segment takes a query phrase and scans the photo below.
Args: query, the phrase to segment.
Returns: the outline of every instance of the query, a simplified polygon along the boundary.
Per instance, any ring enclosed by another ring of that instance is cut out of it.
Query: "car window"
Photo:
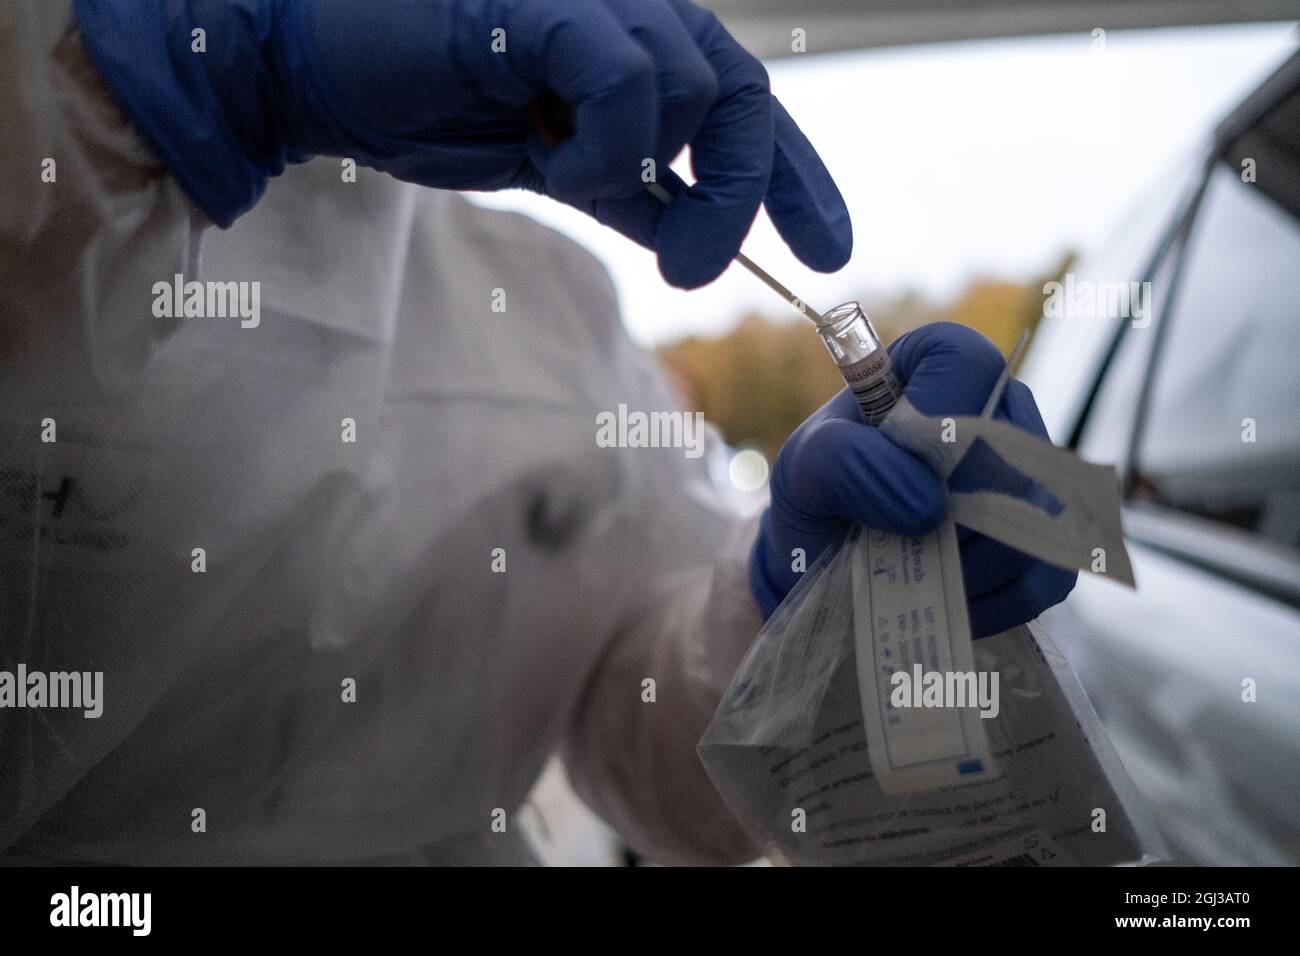
[[[1157,331],[1182,254],[1185,216],[1195,209],[1205,174],[1205,161],[1189,157],[1179,181],[1179,206],[1170,206],[1160,221],[1160,239],[1151,246],[1156,259],[1132,264],[1130,273],[1119,271],[1092,273],[1102,287],[1128,283],[1141,285],[1137,300],[1145,304],[1139,316],[1130,307],[1107,322],[1114,353],[1106,362],[1094,396],[1088,403],[1077,446],[1087,460],[1115,464],[1121,473],[1126,473],[1142,392],[1158,337]]]
[[[1055,317],[1045,314],[1034,330],[1032,344],[1017,374],[1033,391],[1051,438],[1058,443],[1068,443],[1085,412],[1090,390],[1120,325],[1129,321],[1110,313],[1102,304],[1096,304],[1089,314]],[[1105,240],[1069,270],[1077,285],[1105,286],[1142,279],[1174,217],[1203,176],[1204,164],[1201,158],[1206,147],[1183,156],[1145,188]],[[1106,442],[1106,452],[1094,460],[1118,461],[1115,451],[1127,452],[1127,437]],[[1112,392],[1131,392],[1123,401],[1132,409],[1137,389],[1117,384],[1109,387]],[[1089,424],[1101,421],[1097,416],[1088,415]]]
[[[1239,167],[1226,161],[1214,167],[1186,249],[1166,336],[1155,362],[1146,417],[1135,451],[1133,493],[1150,501],[1241,528],[1300,550],[1300,370],[1296,363],[1296,344],[1300,331],[1300,219],[1278,197],[1277,182],[1266,192]],[[1271,175],[1269,170],[1255,167],[1255,178]]]
[[[1131,319],[1121,318],[1120,338],[1116,352],[1108,366],[1084,425],[1079,444],[1083,456],[1091,461],[1116,464],[1122,472],[1128,465],[1127,460],[1143,382],[1147,374],[1156,338],[1156,324],[1152,321],[1135,322]],[[1158,315],[1165,299],[1177,260],[1177,251],[1163,255],[1153,270],[1147,308]]]

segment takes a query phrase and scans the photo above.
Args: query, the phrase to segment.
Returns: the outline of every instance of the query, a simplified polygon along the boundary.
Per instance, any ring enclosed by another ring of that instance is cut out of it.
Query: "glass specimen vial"
[[[888,353],[858,301],[850,301],[837,306],[825,313],[817,323],[817,331],[855,397],[866,425],[877,426],[902,396],[903,389],[895,373]]]

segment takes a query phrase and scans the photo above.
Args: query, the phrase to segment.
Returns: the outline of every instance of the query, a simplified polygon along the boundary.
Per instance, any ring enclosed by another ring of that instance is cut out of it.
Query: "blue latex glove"
[[[84,43],[104,78],[188,194],[211,220],[224,228],[256,203],[271,176],[316,154],[343,156],[425,186],[459,190],[534,189],[576,206],[658,253],[661,271],[672,285],[695,288],[717,277],[737,253],[761,203],[799,259],[816,270],[833,271],[847,263],[853,242],[848,212],[830,175],[808,141],[770,93],[764,68],[731,38],[713,15],[684,0],[84,0],[73,0]],[[574,109],[572,138],[553,145],[538,130],[532,107],[545,94],[557,96]],[[644,192],[644,159],[655,158],[659,183],[680,198],[667,208]],[[687,143],[698,182],[689,189],[666,167]],[[206,53],[194,53],[192,30],[205,30]]]
[[[827,548],[839,542],[852,524],[913,536],[934,529],[947,513],[946,489],[927,465],[864,423],[852,393],[845,389],[800,425],[783,446],[771,474],[771,499],[751,555],[750,586],[766,619],[801,577],[792,567],[792,550],[803,547],[808,567]],[[919,411],[930,416],[980,414],[1005,364],[990,340],[967,327],[939,322],[908,333],[888,348],[908,398]],[[1046,564],[985,536],[958,526],[961,560],[973,637],[992,635],[1029,620],[1066,597],[1076,582],[1077,572]],[[1031,393],[1022,382],[1011,380],[995,415],[1045,439],[1048,435]],[[979,458],[977,444],[952,476],[954,489],[964,477],[987,482],[995,465]],[[993,486],[1038,497],[1035,488],[1014,488],[1004,472],[991,474]]]

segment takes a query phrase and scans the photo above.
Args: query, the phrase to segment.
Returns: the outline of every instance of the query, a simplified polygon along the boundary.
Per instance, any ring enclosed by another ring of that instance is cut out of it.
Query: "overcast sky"
[[[853,216],[856,250],[846,269],[831,277],[802,268],[762,215],[744,246],[745,252],[819,309],[862,294],[894,294],[910,287],[937,298],[952,295],[974,276],[988,274],[1024,279],[1040,274],[1068,248],[1087,249],[1101,242],[1136,193],[1183,159],[1199,137],[1297,46],[1295,25],[1249,25],[1108,33],[1104,51],[1094,50],[1091,34],[922,46],[818,56],[809,54],[768,63],[773,89],[815,144],[841,188]],[[778,299],[736,265],[706,289],[685,293],[665,285],[651,254],[574,211],[536,196],[514,192],[474,198],[527,213],[576,238],[601,258],[616,279],[626,323],[636,339],[648,345],[692,333],[724,332],[748,309],[783,315]]]

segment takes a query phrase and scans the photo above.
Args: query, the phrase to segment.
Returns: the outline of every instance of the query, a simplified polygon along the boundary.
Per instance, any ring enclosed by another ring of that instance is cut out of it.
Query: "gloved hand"
[[[792,550],[804,548],[807,567],[854,524],[914,536],[935,528],[947,513],[946,489],[927,465],[864,423],[852,393],[844,389],[798,427],[779,452],[770,480],[771,500],[751,554],[750,585],[766,620],[801,576],[793,569]],[[935,323],[906,334],[890,346],[889,353],[911,403],[925,415],[979,415],[1005,364],[994,344],[972,329],[949,323]],[[995,634],[1029,620],[1066,597],[1075,584],[1078,572],[1049,565],[985,536],[958,526],[959,546],[973,638]],[[1048,435],[1028,386],[1012,379],[996,410],[996,416],[1045,439]],[[966,471],[997,467],[979,459],[977,444],[951,478],[955,486]],[[1008,490],[1006,473],[993,475],[993,485]]]
[[[104,78],[188,194],[211,220],[224,228],[255,204],[269,179],[290,163],[321,154],[346,157],[425,186],[461,190],[532,189],[572,204],[658,253],[661,270],[671,284],[693,288],[715,279],[734,257],[762,202],[792,250],[813,269],[831,272],[845,265],[853,246],[848,212],[832,179],[806,138],[770,93],[764,68],[731,38],[712,14],[685,0],[91,0],[73,0],[83,42]],[[573,107],[574,136],[554,146],[538,130],[532,107],[546,93]],[[671,193],[686,192],[668,208],[644,192],[643,159],[655,159],[658,181]],[[697,183],[688,189],[666,166],[689,143]],[[194,52],[199,28],[207,51]]]

